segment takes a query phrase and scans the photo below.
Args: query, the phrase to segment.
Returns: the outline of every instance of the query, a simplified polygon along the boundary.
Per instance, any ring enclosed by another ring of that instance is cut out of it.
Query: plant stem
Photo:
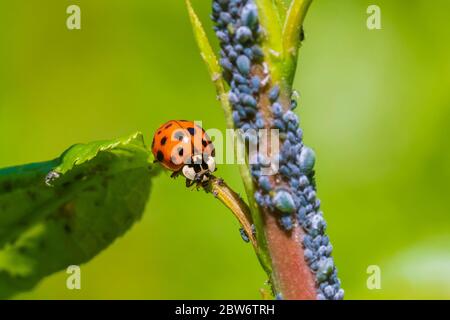
[[[249,207],[247,205],[238,194],[231,189],[222,179],[214,176],[211,176],[208,183],[205,187],[205,191],[211,193],[227,207],[230,209],[244,229],[247,235],[255,250],[257,250],[257,242],[252,229],[253,220],[252,219]]]
[[[276,129],[280,133],[278,142],[282,145],[281,150],[270,150],[272,139],[278,139],[278,135],[268,137],[268,142],[258,141],[258,161],[239,165],[249,203],[249,207],[222,182],[213,180],[209,188],[235,215],[248,234],[252,236],[253,225],[256,230],[255,239],[251,239],[261,264],[269,276],[274,294],[285,299],[343,299],[343,294],[331,254],[332,246],[325,232],[326,223],[320,210],[320,201],[317,197],[314,178],[315,156],[313,150],[303,145],[303,132],[299,126],[299,118],[293,111],[297,105],[292,86],[296,71],[298,52],[302,39],[302,25],[312,0],[291,0],[289,9],[285,8],[283,0],[256,0],[234,1],[213,0],[213,11],[211,16],[215,24],[214,28],[221,47],[220,60],[215,57],[199,21],[191,7],[189,11],[203,59],[207,64],[226,115],[227,127],[244,130]],[[272,176],[264,174],[263,158],[279,160],[279,170]],[[222,70],[222,77],[217,76],[219,64]]]
[[[281,228],[276,215],[267,208],[259,207],[259,215],[262,216],[263,224],[262,231],[265,237],[259,237],[258,242],[263,238],[266,244],[271,263],[271,272],[270,276],[275,294],[281,293],[283,299],[292,300],[311,300],[316,299],[317,293],[315,281],[315,277],[305,260],[304,256],[303,241],[304,232],[301,226],[295,224],[294,228],[289,232]],[[264,116],[267,124],[272,123],[272,116],[270,99],[268,90],[261,90],[259,97],[259,109]],[[283,86],[278,102],[282,105],[284,110],[289,110],[290,104],[291,90],[289,86]],[[270,178],[274,188],[289,188],[289,186],[277,175]],[[270,150],[270,140],[267,144],[268,153],[274,156],[275,150]],[[257,67],[254,70],[255,75],[262,76],[261,71]]]
[[[266,245],[263,239],[262,235],[255,234],[254,226],[255,226],[250,208],[240,196],[240,195],[235,192],[220,178],[213,176],[211,176],[208,184],[203,187],[205,191],[212,194],[228,208],[230,209],[233,214],[237,219],[246,233],[264,270],[270,275],[271,271],[270,262],[265,254],[267,250],[266,248],[262,249],[261,245]]]
[[[304,19],[313,0],[293,0],[287,13],[287,17],[284,23],[283,30],[283,40],[284,63],[283,74],[287,83],[292,85],[296,69],[298,57],[298,53],[301,42],[300,35]]]
[[[290,233],[288,233],[281,229],[274,215],[263,208],[262,213],[264,217],[265,235],[272,263],[272,273],[271,277],[275,291],[281,294],[283,299],[290,300],[315,300],[317,295],[316,290],[314,276],[304,259],[304,251],[302,244],[304,232],[301,226],[296,225]]]

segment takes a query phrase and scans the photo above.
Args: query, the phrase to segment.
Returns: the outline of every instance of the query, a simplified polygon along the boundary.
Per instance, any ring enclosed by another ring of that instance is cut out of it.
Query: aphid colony
[[[161,163],[164,167],[173,172],[172,176],[174,177],[181,173],[186,177],[186,185],[189,186],[195,183],[200,183],[208,181],[210,174],[216,170],[215,159],[215,149],[210,139],[203,129],[192,121],[180,120],[171,120],[161,126],[157,129],[152,142],[152,150],[155,160]]]
[[[230,86],[229,100],[233,108],[233,119],[236,127],[244,130],[253,129],[257,130],[267,127],[279,129],[282,145],[279,155],[280,170],[279,175],[289,187],[275,190],[269,177],[261,175],[261,165],[251,165],[251,171],[254,181],[259,190],[255,192],[254,196],[259,206],[268,208],[272,211],[281,214],[280,223],[288,233],[296,222],[304,228],[306,234],[304,238],[305,257],[311,269],[315,272],[318,291],[318,299],[343,299],[343,294],[331,254],[332,248],[328,236],[325,235],[326,223],[320,210],[320,201],[316,195],[313,169],[315,161],[314,152],[302,144],[303,133],[299,126],[299,119],[293,111],[297,105],[295,92],[290,106],[284,108],[279,99],[280,89],[278,85],[271,85],[270,72],[264,60],[264,54],[260,44],[265,35],[258,18],[258,10],[253,0],[214,0],[212,18],[215,23],[215,31],[221,46],[221,56],[220,63],[223,69],[223,76]],[[266,120],[258,110],[258,99],[263,89],[270,92],[268,96],[271,103],[272,117]],[[262,74],[253,70],[263,70]],[[262,158],[260,163],[267,163]]]

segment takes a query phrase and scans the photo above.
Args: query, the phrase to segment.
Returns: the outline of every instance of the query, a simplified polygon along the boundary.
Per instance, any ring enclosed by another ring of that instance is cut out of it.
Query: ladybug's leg
[[[203,178],[200,180],[202,181],[197,184],[202,187],[204,189],[206,189],[208,186],[210,182],[210,178],[211,174],[208,172],[204,174],[204,178],[205,176],[206,178],[207,179]]]
[[[171,178],[176,178],[180,175],[181,171],[182,170],[177,170],[179,171],[175,171],[171,174]]]
[[[189,188],[193,185],[194,181],[187,179],[186,180],[186,187]]]
[[[207,181],[202,181],[201,184],[202,188],[206,189],[208,186],[210,182],[209,180],[205,180]]]

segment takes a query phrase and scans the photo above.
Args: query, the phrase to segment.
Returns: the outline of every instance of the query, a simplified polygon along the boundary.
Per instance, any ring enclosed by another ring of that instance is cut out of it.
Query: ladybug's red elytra
[[[187,186],[197,183],[209,181],[210,174],[216,170],[215,161],[215,150],[212,141],[203,129],[192,121],[182,120],[171,120],[159,127],[154,135],[152,143],[152,150],[155,160],[169,170],[173,172],[172,176],[174,177],[181,173],[187,178],[186,182]]]

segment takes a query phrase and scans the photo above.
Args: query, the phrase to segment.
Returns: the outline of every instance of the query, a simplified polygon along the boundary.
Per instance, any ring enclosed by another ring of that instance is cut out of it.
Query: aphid
[[[319,268],[317,273],[316,274],[317,280],[320,282],[322,282],[326,280],[332,273],[334,268],[334,264],[332,259],[330,258],[326,258],[319,261]]]
[[[152,144],[152,151],[156,162],[158,162],[167,169],[173,172],[172,178],[182,173],[186,179],[186,184],[188,187],[195,183],[207,182],[212,172],[216,171],[215,156],[215,149],[211,140],[202,128],[191,121],[181,120],[171,120],[159,127],[154,136]]]
[[[263,129],[265,128],[265,124],[264,119],[258,118],[257,117],[255,124],[258,130],[259,129]]]
[[[234,70],[233,69],[233,66],[231,62],[230,63],[229,59],[223,58],[220,60],[220,64],[225,70],[230,71]]]
[[[308,178],[304,175],[302,175],[299,180],[300,187],[304,188],[305,187],[309,185],[309,183]]]
[[[280,212],[285,213],[292,213],[295,209],[295,204],[291,194],[288,191],[284,190],[278,190],[273,197],[273,202],[275,206]]]
[[[334,297],[335,300],[342,300],[344,297],[344,291],[343,289],[339,289],[335,296]]]
[[[278,85],[276,85],[270,90],[269,95],[269,99],[272,101],[270,102],[275,102],[278,98],[280,93],[280,89]]]
[[[280,130],[284,131],[286,128],[285,124],[282,120],[278,119],[274,119],[273,122],[273,127]]]
[[[233,92],[231,90],[229,93],[229,100],[233,105],[239,103],[239,99],[237,95]]]
[[[236,38],[240,43],[244,43],[252,39],[252,32],[248,27],[244,26],[241,27],[236,30]]]
[[[243,241],[247,243],[250,242],[249,236],[247,234],[244,228],[240,228],[239,230],[240,232],[241,238],[242,236]]]
[[[220,19],[225,23],[223,24],[227,24],[231,22],[232,18],[230,14],[226,12],[221,12],[220,15]]]
[[[252,48],[253,56],[258,60],[262,59],[264,56],[264,54],[262,50],[258,45],[254,45]]]
[[[261,176],[258,181],[258,183],[262,190],[266,191],[264,192],[269,192],[272,188],[272,186],[270,180],[267,176]]]
[[[244,50],[244,54],[251,60],[255,59],[254,58],[253,52],[251,48],[245,48]]]
[[[302,151],[298,157],[298,162],[300,166],[300,169],[306,174],[310,174],[314,168],[316,156],[313,150],[307,147],[304,147]]]
[[[305,34],[303,26],[301,28],[299,38],[300,36],[300,40],[302,43],[305,39]]]
[[[255,27],[258,21],[258,15],[256,6],[253,4],[248,4],[243,8],[242,13],[242,20],[244,24],[251,28]]]
[[[275,117],[280,117],[282,115],[283,109],[281,105],[282,104],[276,103],[275,102],[272,106],[272,111]]]
[[[290,122],[294,123],[297,127],[299,121],[297,115],[291,111],[290,110],[283,114],[283,120],[288,123]],[[297,130],[296,126],[294,131]]]
[[[229,43],[230,40],[228,35],[224,32],[222,31],[218,31],[217,33],[216,31],[216,35],[221,42],[224,43]]]
[[[292,230],[293,228],[293,222],[291,216],[287,215],[284,215],[280,218],[280,222],[284,229],[288,231]]]
[[[313,261],[314,259],[314,253],[309,249],[305,249],[304,253],[305,259],[309,261]]]
[[[260,89],[260,83],[261,81],[259,77],[257,76],[253,76],[250,81],[251,86],[253,90],[251,90],[255,93],[257,93]]]
[[[236,63],[237,67],[241,74],[245,75],[246,76],[250,73],[251,63],[248,57],[244,55],[240,55],[237,59]]]
[[[251,107],[256,108],[257,104],[257,102],[255,98],[252,96],[247,94],[243,96],[242,101],[243,104]]]

